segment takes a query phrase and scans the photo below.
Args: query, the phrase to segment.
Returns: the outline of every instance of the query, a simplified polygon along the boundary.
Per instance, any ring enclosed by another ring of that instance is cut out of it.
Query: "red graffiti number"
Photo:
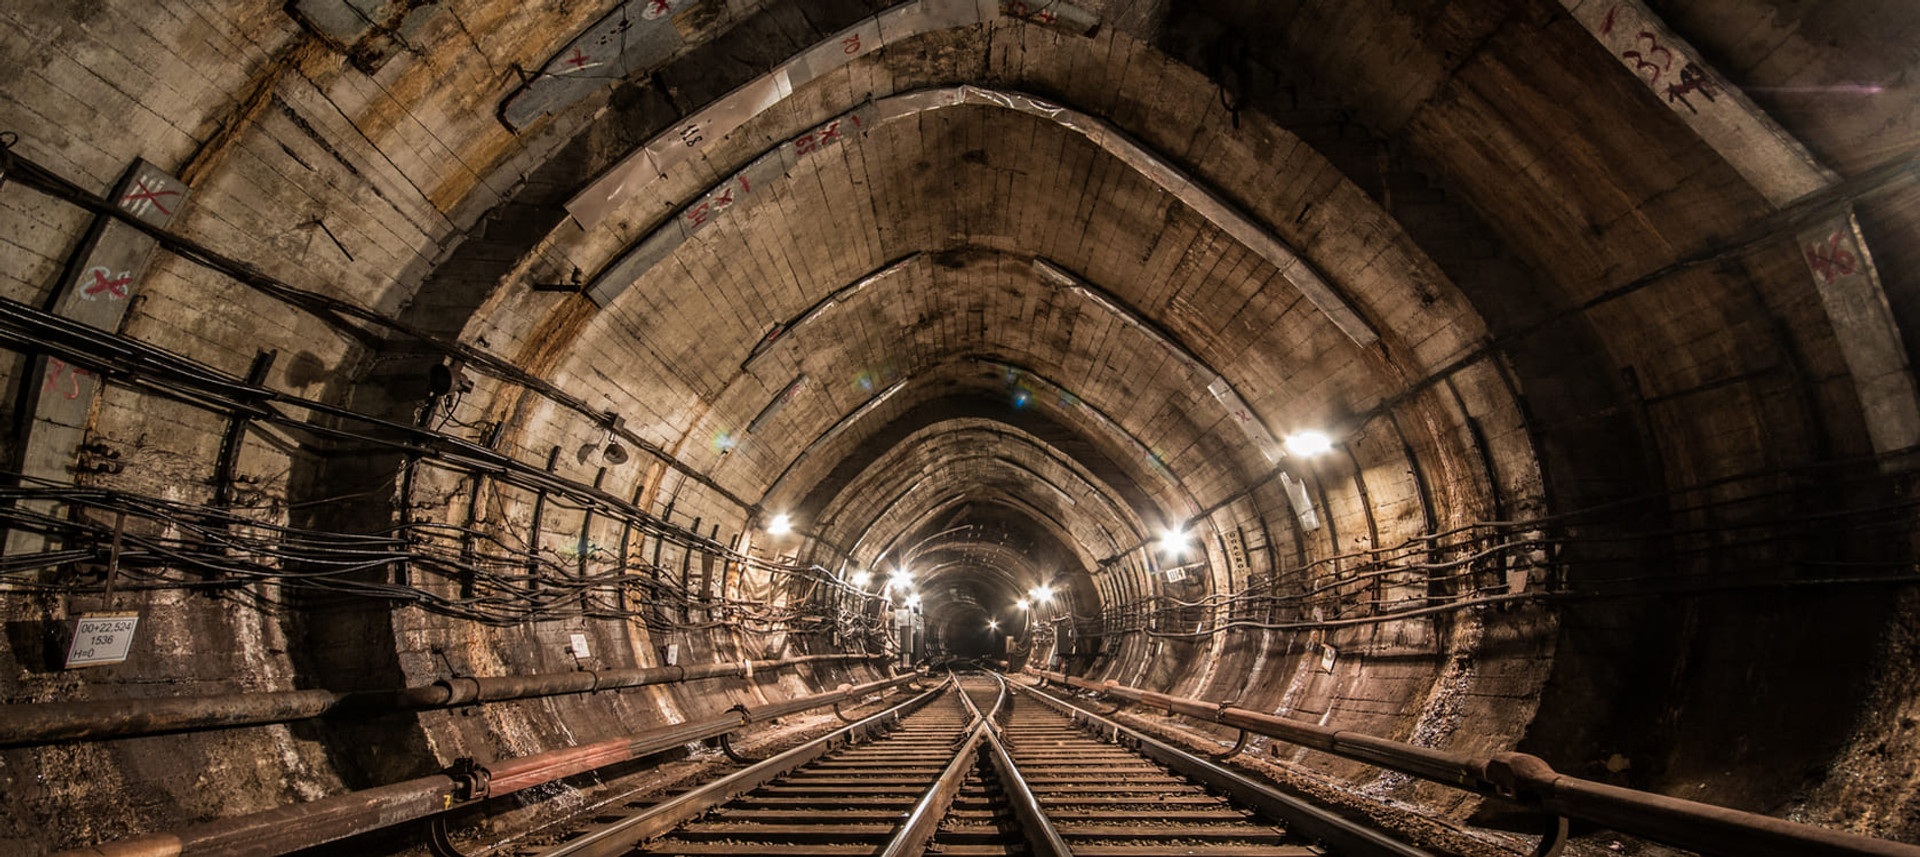
[[[67,400],[77,399],[81,393],[81,379],[94,377],[91,371],[74,367],[57,358],[49,358],[44,391],[58,394]]]

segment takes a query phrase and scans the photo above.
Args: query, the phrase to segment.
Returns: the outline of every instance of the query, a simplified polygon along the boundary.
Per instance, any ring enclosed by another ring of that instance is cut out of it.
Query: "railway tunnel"
[[[528,4],[498,0],[99,0],[0,4],[0,333],[12,420],[0,579],[0,853],[36,855],[151,837],[464,770],[556,753],[720,718],[801,705],[954,655],[1183,698],[1467,757],[1523,752],[1574,778],[1920,844],[1920,599],[1914,588],[1920,230],[1914,68],[1920,8],[1875,0],[1454,0],[1450,2],[647,0]],[[1368,762],[1260,735],[1242,753],[1271,769],[1447,827],[1504,829],[1502,802]],[[677,742],[553,774],[461,817],[509,831],[561,816],[621,782],[703,757]],[[417,826],[343,837],[292,831],[285,846],[422,854]],[[1593,853],[1669,853],[1624,833],[1585,827]],[[1235,731],[1202,718],[1153,715],[1155,724],[1228,745]]]

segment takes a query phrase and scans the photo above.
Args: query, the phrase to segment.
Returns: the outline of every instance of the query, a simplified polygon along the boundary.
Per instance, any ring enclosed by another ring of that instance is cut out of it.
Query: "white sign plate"
[[[135,632],[138,620],[138,613],[87,613],[76,620],[75,628],[65,666],[69,668],[119,663],[126,660]]]
[[[590,657],[590,651],[587,638],[584,634],[575,633],[570,635],[570,648],[574,657],[583,659]]]

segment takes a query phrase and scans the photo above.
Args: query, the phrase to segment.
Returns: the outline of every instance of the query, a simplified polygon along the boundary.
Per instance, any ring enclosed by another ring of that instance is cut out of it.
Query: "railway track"
[[[500,849],[491,854],[519,857],[623,857],[627,855],[744,855],[909,857],[922,853],[969,857],[1003,857],[1007,855],[1103,857],[1371,855],[1430,856],[1167,745],[1072,709],[1069,704],[1022,688],[1018,694],[996,674],[959,675],[901,705],[655,805],[630,804],[624,813],[601,811],[556,842]]]

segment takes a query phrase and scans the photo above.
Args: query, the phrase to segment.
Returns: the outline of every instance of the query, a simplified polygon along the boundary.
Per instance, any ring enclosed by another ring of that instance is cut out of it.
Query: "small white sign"
[[[138,621],[138,613],[87,613],[77,619],[73,636],[65,666],[69,668],[120,663],[127,659]]]
[[[667,666],[672,666],[677,665],[677,657],[679,649],[679,644],[669,644],[662,647],[663,651],[663,664]]]
[[[573,655],[577,658],[583,659],[590,657],[590,651],[587,638],[584,634],[575,633],[570,635],[570,648]]]
[[[1187,579],[1186,569],[1183,567],[1175,567],[1167,570],[1166,573],[1167,580],[1171,583],[1176,583],[1183,582]]]
[[[1323,645],[1321,653],[1321,665],[1323,670],[1330,671],[1332,670],[1337,658],[1337,651],[1333,646]]]

